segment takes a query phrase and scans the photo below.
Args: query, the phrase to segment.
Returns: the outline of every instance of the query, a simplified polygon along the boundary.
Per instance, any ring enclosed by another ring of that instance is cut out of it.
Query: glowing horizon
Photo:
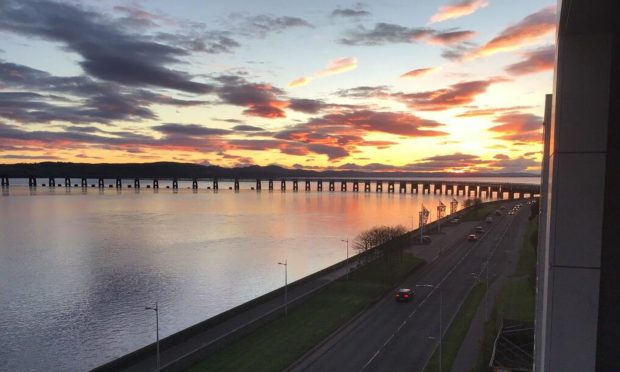
[[[0,6],[0,28],[7,37],[0,53],[0,163],[55,161],[111,163],[171,161],[228,166],[275,164],[289,168],[441,172],[534,172],[540,169],[542,121],[544,95],[551,91],[554,52],[555,7],[543,0],[508,6],[494,1],[447,0],[379,7],[372,3],[291,4],[277,0],[257,4],[239,0],[222,3],[148,1],[143,3],[115,0],[97,4],[42,0],[37,2],[8,1]]]

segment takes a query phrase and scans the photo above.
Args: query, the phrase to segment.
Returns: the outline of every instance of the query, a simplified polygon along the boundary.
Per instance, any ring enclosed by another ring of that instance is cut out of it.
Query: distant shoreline
[[[253,166],[230,168],[208,165],[168,162],[115,164],[109,163],[102,163],[98,164],[86,163],[43,162],[40,163],[0,164],[0,175],[12,178],[26,178],[31,177],[44,178],[48,177],[93,178],[125,179],[142,178],[146,179],[159,178],[164,179],[169,178],[190,179],[194,178],[203,179],[237,179],[306,178],[312,179],[321,178],[329,179],[338,178],[365,178],[371,180],[375,180],[394,178],[402,179],[417,178],[431,179],[460,178],[488,178],[492,177],[501,178],[539,178],[541,174],[529,173],[468,173],[383,171],[379,172],[344,170],[330,170],[320,171],[297,169],[291,169],[273,165],[265,166]]]

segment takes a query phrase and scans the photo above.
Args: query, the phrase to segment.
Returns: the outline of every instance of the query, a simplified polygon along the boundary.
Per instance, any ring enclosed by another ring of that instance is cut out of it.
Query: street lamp
[[[434,288],[438,289],[440,302],[439,303],[439,372],[442,372],[442,316],[442,294],[441,287],[438,285],[424,284],[416,284],[416,287],[421,287]]]
[[[155,312],[156,318],[156,351],[157,367],[156,371],[160,371],[160,357],[159,336],[159,330],[158,311],[159,311],[157,302],[155,302],[155,307],[148,307],[150,306],[145,307],[145,310],[152,310]]]
[[[349,276],[349,242],[348,238],[346,239],[342,239],[341,242],[346,242],[346,280],[348,280]]]
[[[285,298],[285,316],[287,316],[288,311],[288,307],[287,288],[287,261],[286,259],[284,263],[278,262],[279,265],[283,265],[285,270],[285,284],[284,288]]]

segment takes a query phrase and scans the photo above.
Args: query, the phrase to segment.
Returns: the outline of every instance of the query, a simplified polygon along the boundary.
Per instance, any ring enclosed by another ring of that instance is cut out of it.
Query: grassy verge
[[[442,369],[447,371],[451,370],[453,363],[460,348],[461,344],[467,333],[471,322],[485,294],[485,287],[483,283],[479,283],[473,287],[459,311],[453,320],[448,330],[445,334],[443,341],[442,360]],[[438,370],[439,356],[439,352],[437,348],[423,371],[428,372],[433,372]]]
[[[463,221],[478,221],[483,220],[486,216],[490,215],[494,216],[494,211],[498,209],[501,204],[495,203],[483,203],[485,204],[480,204],[478,208],[474,208],[463,215],[461,219]]]
[[[334,282],[306,301],[303,305],[290,310],[287,317],[281,317],[261,327],[252,333],[226,346],[212,354],[208,358],[191,368],[190,371],[271,371],[282,370],[298,359],[307,351],[369,305],[373,300],[420,267],[425,261],[408,254],[403,254],[388,260],[381,259],[370,263],[351,274],[348,281],[342,280]]]
[[[484,337],[481,346],[481,350],[473,371],[487,371],[493,347],[493,343],[498,331],[499,323],[503,318],[530,322],[534,321],[535,311],[535,272],[538,217],[529,221],[524,238],[517,268],[514,275],[505,282],[498,296],[489,320],[485,325]]]

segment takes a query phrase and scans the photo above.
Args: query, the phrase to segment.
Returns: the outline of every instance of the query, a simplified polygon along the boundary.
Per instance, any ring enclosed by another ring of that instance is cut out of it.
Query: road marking
[[[496,224],[491,227],[475,244],[470,247],[468,252],[464,255],[440,281],[439,283],[433,286],[431,291],[428,294],[397,328],[383,344],[359,371],[362,371],[371,364],[374,360],[404,326],[406,323],[418,310],[442,284],[462,262],[465,259],[471,254],[475,247],[479,246],[479,243],[485,239],[491,230],[500,224]],[[499,240],[493,243],[499,244],[511,224],[509,221],[506,229],[502,234]]]

